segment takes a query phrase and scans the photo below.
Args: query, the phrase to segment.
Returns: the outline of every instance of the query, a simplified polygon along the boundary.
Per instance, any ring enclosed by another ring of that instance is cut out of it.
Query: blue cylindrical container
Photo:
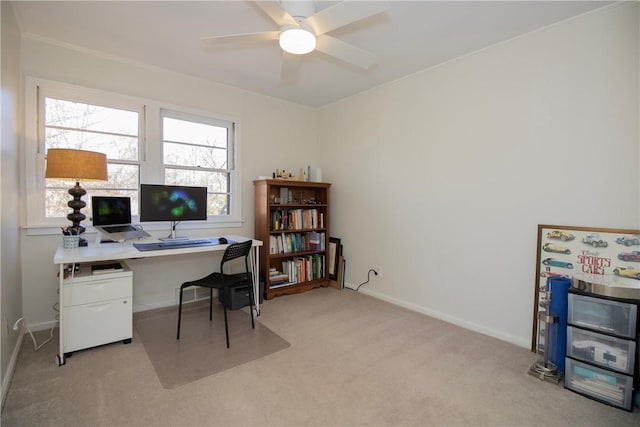
[[[552,277],[547,279],[547,288],[551,293],[551,303],[549,307],[549,314],[556,317],[558,322],[549,326],[549,348],[548,359],[557,366],[559,371],[564,373],[565,367],[566,344],[567,334],[567,320],[568,292],[572,282],[570,278],[564,277]]]

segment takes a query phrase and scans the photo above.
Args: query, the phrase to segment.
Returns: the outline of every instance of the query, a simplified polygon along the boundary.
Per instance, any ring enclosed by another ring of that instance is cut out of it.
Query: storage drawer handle
[[[96,281],[87,283],[90,284],[92,286],[101,286],[105,285],[114,284],[113,280],[103,280],[99,281]]]
[[[111,304],[111,302],[106,302],[108,303],[103,303],[87,304],[85,307],[96,310],[97,311],[101,311],[108,308]]]

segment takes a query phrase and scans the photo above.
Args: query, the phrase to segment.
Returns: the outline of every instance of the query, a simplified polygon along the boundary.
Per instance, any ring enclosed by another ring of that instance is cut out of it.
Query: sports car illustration
[[[640,280],[640,269],[630,268],[621,267],[617,267],[612,271],[617,275],[623,277],[627,277],[636,279]]]
[[[640,245],[640,236],[636,235],[631,235],[629,236],[623,236],[616,239],[616,243],[624,245],[628,247],[629,246],[636,245]]]
[[[586,235],[582,240],[583,243],[593,246],[594,248],[601,247],[606,247],[608,246],[608,242],[604,241],[605,240],[600,239],[598,233],[593,233]]]
[[[631,251],[629,252],[625,252],[619,253],[617,257],[621,260],[624,261],[633,261],[640,262],[640,251]]]
[[[555,245],[550,243],[547,243],[543,245],[542,249],[547,252],[570,254],[571,250],[568,248],[560,246]]]
[[[572,269],[573,267],[572,263],[553,258],[547,258],[542,261],[542,265],[543,264],[547,266],[552,266],[564,268]]]
[[[573,234],[566,232],[558,230],[554,230],[547,233],[547,238],[552,239],[558,239],[564,241],[568,241],[573,240],[576,238]]]

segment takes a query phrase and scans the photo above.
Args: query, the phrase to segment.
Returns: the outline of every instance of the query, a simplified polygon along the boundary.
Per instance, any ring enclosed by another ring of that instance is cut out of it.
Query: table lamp
[[[45,178],[67,179],[76,180],[76,185],[67,191],[74,198],[66,204],[74,211],[66,216],[73,223],[72,229],[79,235],[86,230],[79,223],[87,217],[81,211],[87,204],[80,198],[86,194],[86,190],[80,186],[79,180],[88,181],[108,181],[107,164],[106,154],[102,153],[82,150],[52,148],[47,151]],[[80,246],[87,246],[86,241],[81,238]]]

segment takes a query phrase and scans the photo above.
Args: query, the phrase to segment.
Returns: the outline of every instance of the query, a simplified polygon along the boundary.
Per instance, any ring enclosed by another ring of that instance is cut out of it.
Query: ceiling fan
[[[390,6],[386,1],[343,1],[316,12],[314,1],[252,1],[255,5],[268,15],[280,28],[279,30],[208,37],[203,37],[202,41],[212,45],[234,43],[278,40],[283,51],[282,56],[281,78],[286,81],[296,79],[300,56],[314,51],[318,51],[360,68],[369,69],[377,62],[376,56],[364,50],[327,35],[328,32],[387,10]]]

